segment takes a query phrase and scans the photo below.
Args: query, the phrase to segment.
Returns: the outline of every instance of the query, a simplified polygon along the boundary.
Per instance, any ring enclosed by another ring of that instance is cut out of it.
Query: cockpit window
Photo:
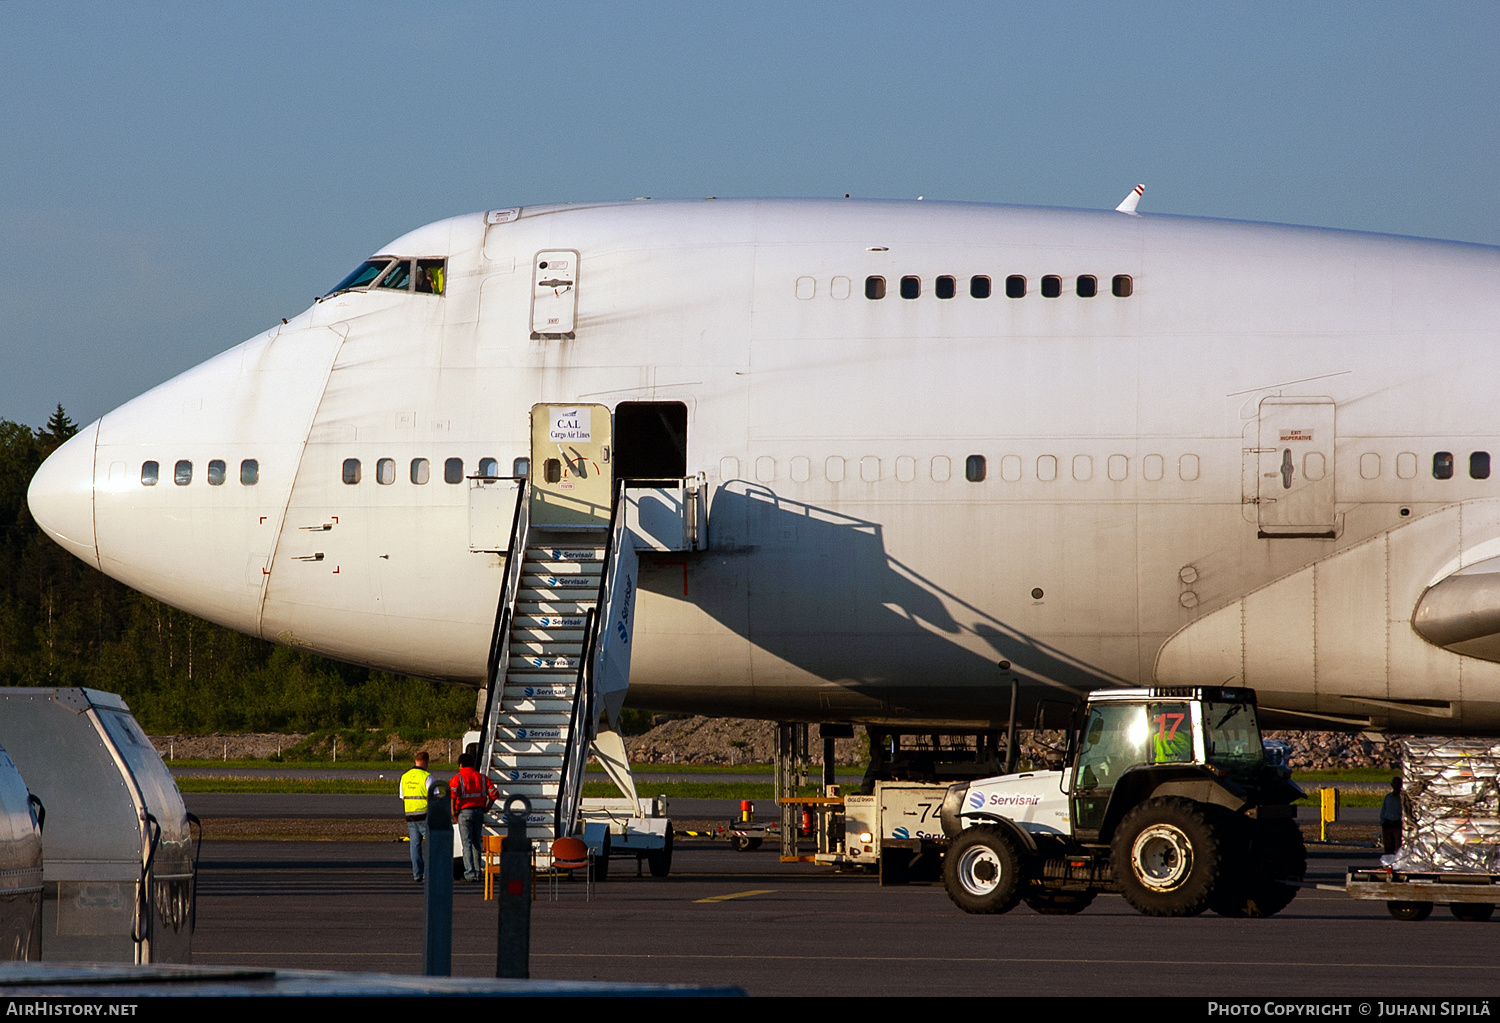
[[[397,259],[393,257],[377,257],[363,263],[324,297],[352,290],[373,288],[441,295],[446,291],[446,261],[442,259]]]
[[[390,259],[378,259],[365,261],[342,281],[326,294],[330,296],[345,291],[369,286],[390,264]]]
[[[407,261],[401,261],[391,268],[380,280],[377,286],[380,288],[396,290],[410,290],[411,270],[411,263]]]
[[[445,293],[446,274],[445,269],[445,261],[438,259],[425,259],[417,261],[417,271],[415,283],[415,290],[420,293],[428,293],[441,295]]]

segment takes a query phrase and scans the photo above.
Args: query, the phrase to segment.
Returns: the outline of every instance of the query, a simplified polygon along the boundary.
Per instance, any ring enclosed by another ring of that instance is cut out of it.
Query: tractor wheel
[[[985,914],[1009,912],[1020,900],[1024,879],[1022,875],[1022,856],[1013,839],[997,826],[977,826],[964,831],[952,843],[944,856],[943,871],[945,887],[952,901],[967,913]]]
[[[1262,918],[1271,916],[1283,909],[1294,899],[1306,871],[1306,848],[1300,829],[1294,820],[1285,818],[1260,821],[1225,814],[1233,826],[1225,831],[1226,845],[1235,845],[1243,850],[1210,899],[1210,907],[1218,914],[1231,917]]]
[[[1452,903],[1449,908],[1451,913],[1457,920],[1473,922],[1484,922],[1489,920],[1494,913],[1495,905],[1488,903]]]
[[[1074,891],[1037,891],[1025,896],[1024,900],[1027,906],[1037,913],[1043,915],[1072,915],[1080,912],[1091,904],[1097,894],[1094,890]]]
[[[673,837],[669,822],[664,845],[661,849],[648,852],[647,857],[647,862],[650,875],[656,878],[664,878],[669,876],[673,852]]]
[[[1203,805],[1178,797],[1157,797],[1144,802],[1127,813],[1116,830],[1112,845],[1112,872],[1126,902],[1143,914],[1151,916],[1194,916],[1206,909],[1220,879],[1222,860],[1221,838]]]
[[[1407,901],[1392,900],[1387,902],[1388,911],[1392,917],[1399,920],[1417,921],[1426,920],[1433,910],[1433,904],[1429,902]]]

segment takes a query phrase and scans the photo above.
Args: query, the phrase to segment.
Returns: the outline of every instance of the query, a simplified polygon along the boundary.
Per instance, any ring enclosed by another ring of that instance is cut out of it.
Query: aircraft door
[[[610,410],[604,405],[584,403],[567,405],[539,404],[532,407],[531,481],[530,522],[535,526],[586,529],[607,529],[610,520],[613,471],[612,463],[612,423]]]
[[[546,250],[536,254],[533,260],[533,290],[530,340],[574,339],[577,296],[577,275],[579,256],[577,250]]]
[[[1279,397],[1264,398],[1260,404],[1256,453],[1257,475],[1257,515],[1260,537],[1335,537],[1335,404],[1331,398]]]

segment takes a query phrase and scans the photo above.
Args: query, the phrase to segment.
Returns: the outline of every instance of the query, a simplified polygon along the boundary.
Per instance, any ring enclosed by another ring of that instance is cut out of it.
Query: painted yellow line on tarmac
[[[695,900],[694,903],[715,903],[735,899],[771,893],[776,890],[750,890],[741,892],[716,896]]]

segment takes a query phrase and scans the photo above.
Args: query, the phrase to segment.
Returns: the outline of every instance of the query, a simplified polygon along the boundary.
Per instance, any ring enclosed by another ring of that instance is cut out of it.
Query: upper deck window
[[[382,256],[366,261],[328,293],[325,297],[352,290],[363,290],[373,288],[441,295],[445,293],[446,281],[446,261],[442,259],[398,259],[388,256]]]

